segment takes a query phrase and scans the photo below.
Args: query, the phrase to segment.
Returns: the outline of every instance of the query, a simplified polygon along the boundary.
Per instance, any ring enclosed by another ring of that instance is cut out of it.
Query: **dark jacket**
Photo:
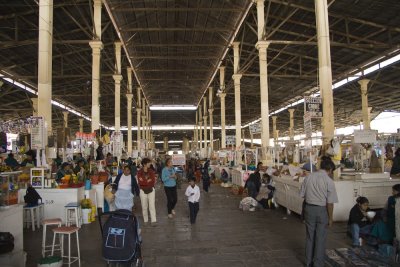
[[[250,175],[246,182],[245,187],[246,188],[247,188],[249,183],[253,183],[255,186],[257,192],[259,192],[260,191],[261,183],[260,173],[258,172],[257,172],[250,174]]]
[[[369,224],[369,222],[367,218],[362,212],[358,204],[355,204],[351,210],[350,213],[348,223],[348,225],[354,224],[354,223],[358,224],[360,228],[361,228]]]
[[[138,196],[140,195],[140,191],[135,177],[131,175],[131,191],[133,195]],[[123,173],[116,175],[116,178],[114,182],[116,185],[116,190],[118,190],[118,185]]]

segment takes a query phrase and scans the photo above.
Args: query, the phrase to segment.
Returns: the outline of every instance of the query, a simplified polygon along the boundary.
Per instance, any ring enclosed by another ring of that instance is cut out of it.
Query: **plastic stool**
[[[65,222],[66,226],[71,226],[71,223],[76,223],[74,224],[78,227],[81,227],[81,223],[82,213],[81,208],[79,204],[75,202],[70,202],[72,203],[68,203],[64,208],[65,208]],[[74,217],[73,215],[74,213]]]
[[[32,226],[32,231],[35,231],[35,223],[39,229],[40,228],[40,224],[39,213],[40,213],[39,208],[40,210],[39,205],[38,206],[26,207],[28,206],[23,207],[23,215],[24,225],[26,222],[26,227],[29,228],[29,225],[31,222]]]
[[[55,218],[51,219],[48,219],[42,220],[43,229],[42,246],[42,256],[44,259],[46,252],[47,252],[53,251],[50,249],[45,249],[53,246],[51,245],[47,245],[46,247],[46,242],[47,226],[54,225],[61,227],[62,223],[62,220],[59,218]],[[59,250],[60,250],[60,248],[56,249]]]
[[[52,252],[52,256],[54,255],[56,235],[59,234],[60,239],[61,259],[68,258],[68,262],[64,263],[69,266],[76,261],[78,261],[79,266],[81,265],[80,258],[79,237],[78,235],[79,229],[78,227],[71,227],[63,226],[65,227],[61,227],[53,228],[52,230],[54,234],[53,239]],[[77,256],[72,256],[71,258],[71,234],[74,234],[72,233],[76,233],[77,247]],[[68,235],[68,256],[64,256],[64,235]]]

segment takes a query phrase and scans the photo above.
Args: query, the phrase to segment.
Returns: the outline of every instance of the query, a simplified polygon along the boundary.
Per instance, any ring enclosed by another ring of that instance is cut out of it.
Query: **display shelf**
[[[44,181],[46,173],[46,169],[44,168],[31,168],[30,171],[30,178],[32,187],[37,188],[43,189],[44,187]]]
[[[18,190],[20,186],[20,185],[18,181],[18,177],[21,172],[2,172],[4,173],[0,173],[0,206],[7,206],[17,204],[18,200]]]

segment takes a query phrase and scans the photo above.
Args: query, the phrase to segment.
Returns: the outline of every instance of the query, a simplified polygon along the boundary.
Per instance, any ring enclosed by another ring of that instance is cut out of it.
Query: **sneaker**
[[[175,215],[176,215],[176,214],[175,210],[172,210],[172,214]]]
[[[172,214],[168,214],[168,218],[171,219],[173,218],[173,215]]]

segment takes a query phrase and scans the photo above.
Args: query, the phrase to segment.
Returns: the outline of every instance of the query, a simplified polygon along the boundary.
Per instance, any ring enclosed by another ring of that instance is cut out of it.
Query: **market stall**
[[[371,175],[365,174],[359,174],[352,177],[346,177],[345,179],[335,180],[334,181],[339,201],[334,207],[333,220],[336,221],[346,221],[348,218],[350,210],[355,205],[357,196],[366,196],[369,200],[370,208],[375,209],[383,208],[392,191],[392,186],[395,184],[400,183],[400,179],[392,179],[386,174],[382,174],[381,177],[371,177]],[[301,181],[295,180],[290,176],[283,175],[285,176],[275,177],[274,179],[276,190],[274,196],[274,200],[277,204],[287,208],[289,214],[292,211],[301,215],[303,199],[300,196]]]

